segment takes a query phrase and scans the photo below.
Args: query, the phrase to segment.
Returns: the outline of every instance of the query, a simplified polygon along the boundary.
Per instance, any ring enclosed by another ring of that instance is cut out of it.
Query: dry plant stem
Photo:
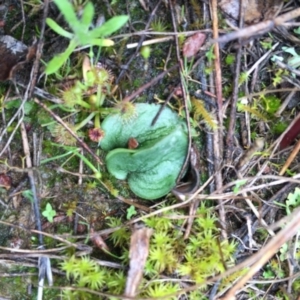
[[[227,151],[226,155],[227,163],[232,160],[233,141],[236,122],[236,107],[238,99],[239,81],[239,77],[241,65],[241,45],[238,49],[236,56],[235,75],[233,85],[233,90],[231,104],[230,117],[229,121],[228,132],[226,140],[227,146]]]
[[[175,36],[176,55],[178,64],[182,94],[183,99],[186,118],[186,122],[188,130],[188,146],[186,158],[182,167],[179,175],[177,179],[177,180],[181,178],[182,178],[184,172],[188,164],[190,155],[191,143],[191,135],[190,120],[189,115],[188,104],[187,93],[184,80],[183,78],[184,70],[182,60],[180,56],[180,49],[179,45],[178,36]],[[171,11],[172,23],[174,32],[178,32],[177,27],[177,22],[175,9],[175,5],[176,5],[174,0],[169,0],[170,10]]]
[[[4,125],[3,128],[2,134],[0,134],[0,141],[2,141],[3,136],[8,136],[7,131],[8,126],[7,125],[6,118],[5,109],[2,109],[1,114],[2,112],[2,124]],[[6,149],[7,147],[7,151],[10,162],[12,157],[9,145],[10,145],[10,141],[9,140],[5,146],[2,146],[1,144],[0,153],[0,158],[2,154]],[[11,86],[10,86],[7,91],[4,97],[3,102],[4,103],[6,102],[9,96],[11,88]],[[13,137],[9,138],[12,139],[12,138]]]
[[[272,30],[275,27],[281,25],[286,22],[299,16],[300,16],[300,8],[298,8],[280,16],[275,18],[276,19],[264,21],[254,25],[238,30],[238,31],[227,34],[219,38],[215,38],[212,42],[226,43],[233,40],[241,38],[245,38],[258,35],[259,34],[263,34],[267,32]]]
[[[249,279],[257,273],[278,250],[283,244],[291,239],[295,235],[296,235],[300,227],[300,209],[296,209],[291,215],[285,218],[285,219],[290,221],[276,236],[272,238],[270,242],[258,252],[249,259],[242,263],[243,264],[251,259],[254,263],[248,271],[246,275],[242,277],[239,281],[227,294],[223,299],[224,300],[231,299],[235,296],[239,289],[240,289],[247,283]]]
[[[212,140],[213,135],[209,132],[207,132],[206,135],[206,144],[207,156],[208,172],[209,176],[212,176],[214,172],[213,171],[213,162],[212,164],[213,158],[213,138]],[[187,223],[186,230],[184,235],[184,239],[186,239],[189,237],[192,227],[194,218],[195,218],[197,208],[198,208],[200,200],[196,199],[190,204],[189,217],[187,221]],[[200,78],[202,89],[203,91],[207,89],[207,85],[206,76],[204,70],[204,64],[203,60],[199,63],[200,73]],[[214,186],[212,182],[209,187],[210,188],[210,192],[214,192],[213,191]],[[210,105],[206,103],[205,104],[206,108],[210,111]]]
[[[103,164],[98,156],[89,148],[87,144],[83,141],[66,125],[62,119],[51,111],[46,105],[41,102],[36,98],[34,98],[34,102],[38,104],[40,106],[46,111],[61,125],[77,140],[81,147],[85,149],[89,154],[91,154],[94,159],[101,165],[103,165]]]
[[[64,244],[68,247],[72,247],[79,250],[88,249],[89,249],[91,254],[93,248],[89,246],[84,244],[74,243],[71,242],[66,239],[63,238],[58,235],[55,235],[38,230],[24,228],[24,226],[18,225],[17,225],[3,221],[0,220],[0,224],[6,225],[13,228],[17,228],[23,230],[27,232],[30,232],[34,234],[41,234],[41,235],[49,237],[60,242]],[[30,250],[22,249],[14,249],[16,248],[12,249],[17,251],[14,252],[25,253],[42,253],[44,254],[55,251],[57,250],[49,249]],[[10,251],[11,251],[11,248],[5,248]],[[85,234],[83,238],[87,238]],[[60,251],[60,248],[58,248],[58,251]],[[61,248],[63,249],[65,246]]]
[[[128,102],[134,99],[134,98],[138,96],[148,88],[152,86],[156,83],[166,75],[170,72],[178,68],[178,65],[175,65],[163,72],[146,84],[145,84],[142,86],[137,90],[130,95],[124,98],[122,101],[127,102]]]
[[[286,106],[288,105],[290,101],[294,96],[296,92],[296,89],[295,91],[291,91],[288,95],[284,100],[275,114],[276,117],[280,117],[281,113],[285,110]]]
[[[25,156],[26,165],[28,169],[28,175],[32,192],[34,213],[37,231],[41,231],[42,227],[41,225],[40,206],[39,200],[37,196],[37,192],[36,188],[34,171],[31,168],[33,167],[30,154],[30,150],[28,140],[26,129],[24,124],[22,121],[21,126],[21,133],[23,145]],[[37,300],[41,300],[43,295],[43,290],[44,280],[47,275],[48,282],[50,286],[53,284],[52,273],[51,269],[50,260],[48,256],[39,257],[38,262],[39,275],[38,276],[38,291]],[[43,249],[43,235],[38,233],[39,243],[40,244],[39,248]],[[33,73],[31,71],[31,76]]]
[[[120,82],[121,78],[122,78],[129,67],[129,66],[133,60],[139,53],[140,48],[142,47],[142,43],[143,43],[146,37],[146,35],[142,35],[140,39],[135,52],[131,57],[124,67],[124,68],[120,73],[116,81],[117,85]],[[145,30],[148,30],[155,15],[158,8],[159,7],[162,0],[159,0],[155,7],[151,13],[145,28]]]
[[[169,36],[166,37],[158,38],[145,41],[141,44],[141,46],[145,46],[154,44],[168,41],[172,40],[175,38],[172,36],[167,37]],[[129,49],[130,49],[134,48],[139,47],[139,43],[130,43],[132,44],[127,44],[126,48]]]
[[[216,188],[219,189],[222,187],[223,183],[221,171],[221,164],[223,153],[223,113],[222,85],[220,59],[219,45],[217,42],[214,46],[214,52],[215,58],[214,62],[215,68],[215,81],[217,101],[218,113],[218,128],[214,135],[214,150],[215,178]],[[217,4],[217,0],[212,0],[211,3],[212,18],[213,24],[213,36],[216,40],[218,37],[218,25]],[[224,239],[227,239],[227,235],[226,231],[224,227],[226,223],[225,216],[225,210],[222,204],[222,199],[219,202],[220,207],[219,211],[220,221],[222,225],[222,229],[221,232]]]
[[[276,44],[272,46],[272,48],[268,51],[254,63],[252,67],[247,71],[247,75],[249,75],[255,70],[253,69],[257,69],[266,58],[267,60],[267,58],[273,51],[274,50],[276,49],[279,44],[279,42],[277,43]]]
[[[38,97],[41,98],[45,99],[51,102],[58,104],[62,104],[63,102],[62,100],[58,98],[51,94],[50,94],[43,90],[39,88],[35,87],[33,91],[33,94]],[[17,82],[17,85],[23,88],[25,88],[25,85],[19,82]]]
[[[189,36],[193,35],[197,33],[211,33],[212,31],[210,28],[208,29],[197,30],[187,31],[181,31],[176,33],[174,32],[167,32],[149,31],[145,30],[133,32],[128,34],[129,33],[116,35],[112,37],[111,38],[111,39],[128,38],[136,35],[139,36],[143,35],[150,36],[157,36],[155,35],[162,36],[172,36],[180,35]],[[228,31],[223,30],[219,30],[220,33],[225,33]]]
[[[212,176],[214,173],[213,154],[214,156],[213,149],[213,133],[211,132],[207,132],[206,135],[206,141],[207,159],[208,177]],[[203,1],[202,4],[203,20],[206,25],[205,26],[207,30],[210,26],[210,23],[209,4]],[[201,70],[201,80],[200,80],[202,87],[203,93],[208,92],[207,77],[205,73],[205,65],[203,59],[200,66]],[[215,184],[213,181],[209,186],[209,192],[212,193],[215,189]],[[206,103],[205,106],[208,110],[209,111],[213,110],[212,109],[212,105]]]
[[[27,135],[25,126],[23,122],[21,124],[21,133],[26,163],[26,165],[29,170],[27,171],[30,182],[32,192],[34,201],[33,202],[34,210],[36,225],[37,230],[41,231],[42,227],[41,224],[41,220],[39,208],[39,201],[37,197],[37,195],[35,183],[34,172],[31,168],[33,167],[30,154],[30,150]],[[39,242],[41,246],[43,243],[43,239],[42,235],[39,235]]]
[[[19,128],[23,120],[24,116],[24,105],[26,101],[25,100],[27,99],[22,99],[22,101],[18,109],[14,115],[12,116],[0,135],[0,141],[2,141],[3,137],[7,132],[7,130],[16,118],[19,116],[18,121],[18,122],[5,145],[2,148],[0,154],[0,158],[9,146],[15,134]]]
[[[223,129],[223,121],[222,108],[223,104],[222,93],[222,79],[221,74],[220,55],[219,44],[215,42],[214,49],[214,53],[215,57],[214,61],[215,71],[215,81],[216,91],[218,110],[218,117],[219,125],[218,123],[220,133],[222,133]],[[211,3],[212,12],[213,30],[213,35],[214,39],[217,39],[219,35],[218,30],[218,25],[217,4],[217,0],[212,0]],[[222,145],[222,142],[220,142],[220,145]],[[222,134],[220,134],[221,138]],[[222,154],[222,150],[221,148],[221,152]]]
[[[151,217],[157,215],[158,215],[166,211],[182,207],[184,207],[188,204],[194,199],[195,199],[198,194],[206,188],[213,179],[213,176],[211,176],[199,189],[186,200],[180,203],[176,203],[176,204],[165,207],[157,210],[148,214],[149,215],[142,216],[133,220],[132,220],[127,223],[128,225],[133,224],[140,221],[145,220],[143,219]]]
[[[277,59],[276,58],[275,62],[279,67],[287,70],[293,73],[298,76],[300,76],[300,71],[284,63]]]
[[[131,199],[127,199],[120,196],[117,196],[118,199],[123,202],[131,206],[131,205],[137,208],[149,213],[150,211],[151,213],[152,209],[146,206],[142,205]]]
[[[269,225],[264,221],[264,220],[260,214],[257,209],[253,204],[251,200],[249,198],[247,194],[248,193],[242,192],[244,193],[241,193],[245,200],[248,205],[251,209],[254,214],[261,223],[263,225],[266,227]],[[272,236],[276,235],[275,234],[272,230],[270,230],[267,228],[268,233]],[[243,176],[239,173],[241,172],[237,172],[237,173],[239,179],[243,179]]]
[[[24,9],[24,5],[23,0],[20,1],[21,6],[22,18],[23,25],[21,39],[23,42],[25,31],[26,25],[25,14]]]
[[[283,175],[286,171],[298,153],[299,153],[300,149],[300,140],[299,140],[291,153],[284,165],[279,173],[279,175]]]
[[[40,37],[37,46],[36,57],[31,71],[30,80],[28,87],[25,93],[24,98],[27,99],[31,98],[36,84],[39,70],[39,66],[43,50],[43,42],[45,29],[46,23],[46,19],[48,15],[49,4],[49,0],[44,0],[44,3],[43,18],[40,30]]]
[[[228,128],[228,132],[226,140],[227,146],[227,150],[225,155],[227,162],[228,165],[232,159],[233,141],[236,122],[236,109],[238,97],[239,81],[240,72],[241,64],[241,57],[242,51],[241,44],[240,44],[237,51],[236,56],[235,72],[234,73],[235,75],[233,85],[233,89],[230,114],[230,119]],[[239,27],[241,28],[243,27],[244,15],[244,3],[242,0],[240,3],[240,14]]]

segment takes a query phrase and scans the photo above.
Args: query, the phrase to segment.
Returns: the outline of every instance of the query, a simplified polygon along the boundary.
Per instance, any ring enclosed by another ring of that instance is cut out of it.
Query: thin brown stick
[[[214,47],[215,61],[214,59],[215,71],[215,83],[217,100],[218,114],[218,129],[214,135],[214,152],[215,156],[214,160],[215,170],[215,178],[216,188],[219,189],[222,187],[223,183],[221,169],[221,163],[223,155],[223,113],[222,82],[221,73],[219,44],[217,42]],[[213,26],[213,36],[216,40],[218,37],[218,25],[217,4],[217,0],[212,0],[211,3],[212,16]],[[224,227],[226,223],[225,216],[225,210],[221,200],[219,202],[220,207],[219,210],[220,222]],[[222,235],[224,239],[227,239],[227,234],[225,229],[222,229]]]
[[[175,65],[160,74],[156,77],[154,78],[149,82],[145,84],[138,89],[130,95],[124,98],[123,100],[124,102],[128,102],[132,100],[143,92],[148,88],[152,86],[156,83],[166,75],[170,72],[174,70],[179,66],[177,65]]]
[[[283,175],[286,171],[298,153],[299,153],[300,149],[300,140],[299,140],[291,153],[284,165],[279,173],[279,175]]]

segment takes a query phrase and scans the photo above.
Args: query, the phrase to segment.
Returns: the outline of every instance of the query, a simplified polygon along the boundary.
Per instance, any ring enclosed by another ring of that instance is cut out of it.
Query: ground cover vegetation
[[[22,0],[0,2],[0,275],[0,299],[297,299],[300,293],[299,264],[300,193],[299,184],[300,115],[299,96],[300,11],[298,1],[250,1],[247,9],[240,7],[240,1],[157,1]]]

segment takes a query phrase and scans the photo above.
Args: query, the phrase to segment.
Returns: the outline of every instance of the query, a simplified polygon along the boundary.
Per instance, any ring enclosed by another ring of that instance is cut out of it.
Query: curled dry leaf
[[[11,177],[4,173],[1,173],[0,176],[0,187],[3,187],[8,190],[9,189],[10,189],[12,182],[12,181]]]
[[[206,35],[202,33],[199,32],[187,38],[183,46],[183,56],[187,58],[190,58],[196,55],[200,48],[204,43],[206,39]]]
[[[130,270],[129,268],[126,284],[125,293],[124,291],[125,296],[131,297],[135,297],[138,292],[138,288],[141,281],[144,269],[145,264],[149,253],[149,241],[152,234],[154,230],[147,228],[142,225],[135,224],[135,228],[131,237],[130,246],[129,259],[130,257]]]

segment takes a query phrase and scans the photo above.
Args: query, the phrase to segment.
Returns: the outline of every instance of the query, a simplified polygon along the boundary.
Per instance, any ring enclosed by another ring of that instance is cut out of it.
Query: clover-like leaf
[[[56,215],[56,211],[54,210],[53,209],[50,203],[47,203],[45,210],[42,213],[42,215],[46,218],[47,218],[48,221],[52,223],[53,221],[53,217],[57,216]]]
[[[100,145],[105,151],[110,151],[106,157],[107,170],[118,179],[124,180],[127,179],[130,189],[137,195],[142,198],[151,200],[160,198],[170,192],[176,184],[176,180],[184,162],[187,151],[188,142],[187,129],[184,121],[179,118],[175,112],[168,108],[165,108],[160,115],[156,123],[152,127],[151,123],[161,107],[160,105],[150,104],[136,104],[135,108],[136,110],[135,115],[129,120],[123,118],[122,113],[110,115],[103,121],[102,125],[105,135]],[[127,143],[130,138],[134,138],[139,144],[138,148],[132,149],[127,149]]]

